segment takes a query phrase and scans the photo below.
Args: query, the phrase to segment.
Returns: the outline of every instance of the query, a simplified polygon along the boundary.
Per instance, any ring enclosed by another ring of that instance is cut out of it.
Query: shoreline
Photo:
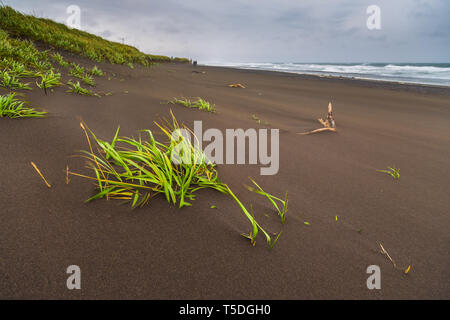
[[[215,68],[220,68],[238,70],[242,70],[266,73],[265,72],[292,75],[300,78],[309,80],[314,79],[327,79],[333,81],[347,81],[351,83],[365,85],[371,87],[379,86],[378,87],[395,90],[396,89],[426,93],[450,95],[450,84],[449,86],[433,84],[417,83],[400,81],[377,79],[333,75],[306,73],[302,73],[291,71],[270,70],[247,68],[242,68],[234,66],[219,66],[203,64],[199,64],[198,67]]]

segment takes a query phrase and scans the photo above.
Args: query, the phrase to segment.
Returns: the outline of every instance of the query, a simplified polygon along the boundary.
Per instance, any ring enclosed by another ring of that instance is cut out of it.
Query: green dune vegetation
[[[257,235],[262,232],[271,250],[278,240],[281,232],[273,239],[255,219],[252,206],[249,211],[231,190],[228,185],[220,181],[215,164],[208,159],[203,150],[198,150],[190,140],[183,138],[181,134],[176,134],[181,129],[190,130],[186,126],[180,125],[171,111],[172,120],[165,123],[155,123],[166,137],[168,142],[157,141],[152,130],[142,130],[147,139],[141,135],[138,139],[119,136],[120,126],[111,142],[99,139],[82,121],[80,125],[84,131],[90,151],[82,151],[80,156],[88,161],[88,168],[92,170],[92,175],[86,175],[72,172],[67,168],[67,176],[73,175],[95,181],[99,192],[85,202],[101,198],[126,200],[131,203],[132,207],[141,207],[149,203],[154,196],[160,194],[164,195],[167,201],[174,205],[178,203],[179,208],[190,206],[195,199],[195,192],[202,189],[212,189],[232,197],[238,205],[251,224],[251,229],[249,233],[240,235],[250,240],[251,244],[255,245]],[[254,192],[267,198],[279,214],[282,223],[284,223],[287,210],[287,197],[283,200],[264,191],[254,180],[249,178],[256,188],[247,187],[249,191]],[[172,162],[174,154],[178,154],[181,158],[176,162]]]
[[[6,95],[0,95],[0,117],[18,118],[25,117],[43,117],[45,114],[45,112],[40,112],[35,110],[26,104],[27,103],[16,98],[16,93],[11,93]]]
[[[89,70],[82,66],[65,60],[61,52],[71,53],[98,62],[108,62],[114,64],[123,64],[133,68],[136,64],[148,67],[160,62],[189,62],[184,58],[170,58],[166,56],[146,54],[131,46],[107,40],[86,32],[70,28],[63,24],[55,22],[49,19],[39,18],[21,13],[8,6],[0,6],[0,86],[10,90],[32,90],[32,83],[36,82],[36,87],[42,89],[47,95],[51,88],[62,85],[61,74],[65,71],[71,77],[79,78],[82,84],[94,87],[96,82],[93,76],[103,76],[104,72],[96,66]],[[74,88],[74,81],[66,83],[70,92],[94,96],[89,89],[82,88],[77,80]],[[19,113],[15,117],[28,117],[30,113]],[[5,94],[5,101],[10,101]]]

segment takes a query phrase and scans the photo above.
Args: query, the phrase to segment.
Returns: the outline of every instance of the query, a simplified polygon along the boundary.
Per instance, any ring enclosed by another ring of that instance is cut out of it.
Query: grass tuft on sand
[[[41,80],[41,81],[36,83],[38,87],[46,91],[47,93],[46,89],[55,87],[60,85],[61,83],[61,74],[59,73],[55,73],[51,70],[41,75],[40,74]]]
[[[78,81],[75,83],[71,81],[68,81],[67,84],[69,86],[69,90],[67,90],[67,92],[76,93],[76,94],[92,96],[96,95],[98,94],[95,94],[89,90],[81,86],[79,81]]]
[[[93,174],[87,175],[71,172],[67,173],[91,180],[96,182],[98,192],[90,198],[86,202],[101,198],[126,200],[133,208],[141,207],[149,203],[152,198],[158,195],[163,195],[169,203],[178,204],[179,208],[192,205],[195,195],[198,190],[209,188],[231,196],[237,203],[252,225],[251,233],[243,234],[254,246],[256,237],[260,231],[265,235],[268,245],[272,248],[279,237],[272,242],[271,236],[257,223],[252,210],[248,210],[226,184],[222,183],[219,179],[215,164],[209,161],[202,150],[198,150],[190,140],[185,139],[181,133],[181,129],[193,132],[184,126],[180,125],[171,111],[172,120],[161,124],[154,122],[168,139],[167,143],[157,142],[151,130],[141,130],[146,139],[141,135],[138,139],[119,136],[120,127],[117,128],[115,135],[111,142],[100,139],[84,124],[80,123],[88,142],[89,150],[81,152],[81,156],[87,160],[89,168]],[[278,199],[264,192],[269,199]]]
[[[180,98],[182,99],[175,98],[167,102],[169,104],[179,104],[189,108],[196,108],[200,110],[208,111],[214,113],[216,112],[215,107],[215,105],[199,97],[196,100],[192,101],[186,98]]]
[[[27,103],[16,98],[16,93],[13,92],[6,95],[0,95],[0,117],[7,117],[15,119],[18,118],[39,118],[44,116],[47,113],[38,111],[28,105]]]

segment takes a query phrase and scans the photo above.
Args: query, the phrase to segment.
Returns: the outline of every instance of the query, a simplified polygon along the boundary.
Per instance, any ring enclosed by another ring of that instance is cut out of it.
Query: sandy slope
[[[43,120],[20,120],[0,119],[0,298],[68,298],[233,299],[321,299],[450,298],[448,274],[450,241],[449,230],[450,225],[448,192],[450,185],[450,96],[448,90],[407,87],[356,81],[323,79],[275,73],[200,67],[207,74],[192,74],[192,66],[164,65],[148,70],[102,65],[102,69],[117,74],[111,80],[101,79],[96,90],[114,93],[101,99],[67,94],[61,87],[48,97],[36,89],[26,95],[33,105],[45,107],[51,115]],[[94,193],[94,184],[73,176],[69,185],[65,185],[65,167],[68,163],[73,171],[85,172],[83,160],[69,157],[87,146],[78,122],[80,116],[98,136],[111,139],[119,123],[122,135],[137,135],[139,129],[154,128],[153,121],[169,115],[169,107],[161,101],[180,96],[202,97],[216,104],[218,115],[173,106],[176,117],[189,125],[201,119],[205,128],[280,128],[280,172],[275,176],[259,176],[259,167],[247,165],[219,165],[220,176],[247,205],[252,201],[259,222],[272,232],[284,231],[274,251],[269,251],[261,236],[254,248],[239,233],[249,231],[248,222],[231,198],[213,191],[201,191],[193,206],[179,210],[168,205],[164,198],[155,199],[149,207],[132,211],[127,205],[101,200],[86,205],[82,202]],[[243,188],[247,176],[252,176],[269,192],[280,195],[289,192],[289,213],[284,227],[266,201]],[[302,136],[295,134],[318,127],[317,118],[324,116],[329,99],[333,101],[339,133]],[[82,272],[82,290],[67,291],[65,268],[72,264],[80,265]],[[369,291],[366,287],[366,267],[373,264],[380,265],[382,273],[382,290]],[[401,268],[411,264],[413,269],[407,277],[396,269],[378,250],[380,241]],[[375,171],[391,165],[401,168],[401,179],[397,181]],[[51,190],[46,187],[29,164],[34,161],[52,185]],[[230,89],[226,85],[233,82],[243,83],[247,89]],[[259,125],[251,118],[252,113],[270,125]]]

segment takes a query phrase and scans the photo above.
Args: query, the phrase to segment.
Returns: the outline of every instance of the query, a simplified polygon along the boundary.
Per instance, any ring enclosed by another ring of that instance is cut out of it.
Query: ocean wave
[[[232,63],[207,63],[207,65],[234,67],[246,69],[254,69],[278,71],[305,74],[313,74],[337,76],[371,79],[404,82],[450,86],[450,64],[446,63],[438,64],[428,64],[422,63],[418,64],[374,63],[333,64],[318,63]]]

